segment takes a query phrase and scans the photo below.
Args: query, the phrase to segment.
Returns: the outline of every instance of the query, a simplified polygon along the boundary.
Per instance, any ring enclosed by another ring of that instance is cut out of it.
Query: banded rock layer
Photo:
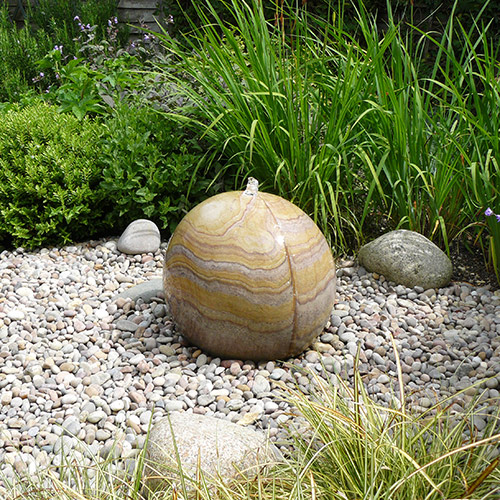
[[[166,252],[164,272],[165,296],[179,331],[192,343],[212,354],[223,358],[242,359],[284,359],[303,351],[321,331],[328,319],[334,302],[336,281],[334,261],[329,247],[323,235],[311,219],[296,206],[277,196],[248,189],[244,192],[229,192],[212,197],[194,208],[181,222],[172,236]]]

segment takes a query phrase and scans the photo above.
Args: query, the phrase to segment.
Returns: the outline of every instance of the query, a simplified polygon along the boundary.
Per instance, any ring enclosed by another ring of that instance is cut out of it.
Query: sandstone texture
[[[336,283],[335,266],[331,251],[323,235],[314,222],[300,208],[277,196],[249,188],[245,191],[224,193],[213,197],[200,204],[188,213],[175,230],[166,251],[164,273],[165,297],[179,331],[195,345],[211,354],[230,359],[286,359],[303,351],[322,330],[328,320],[335,298]]]
[[[179,461],[184,475],[195,479],[198,467],[208,477],[235,478],[241,472],[249,474],[260,472],[263,465],[276,462],[280,455],[279,451],[269,443],[264,433],[214,417],[185,413],[175,412],[159,421],[152,427],[147,445],[145,477],[146,486],[153,490],[159,487],[161,483],[156,476],[161,475],[175,480],[173,469],[178,469]]]
[[[161,241],[159,229],[154,222],[144,219],[138,219],[129,224],[119,239],[117,245],[118,251],[128,254],[133,254],[154,253],[159,249]]]
[[[424,236],[416,232],[405,230],[397,230],[385,234],[365,245],[360,249],[358,257],[359,263],[369,271],[382,275],[387,279],[410,288],[417,286],[426,289],[444,287],[449,283],[452,275],[452,263],[445,253]]]

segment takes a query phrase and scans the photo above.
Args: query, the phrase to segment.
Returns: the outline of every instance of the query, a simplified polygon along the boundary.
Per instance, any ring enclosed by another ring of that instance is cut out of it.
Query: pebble
[[[25,318],[25,313],[21,310],[15,309],[10,311],[9,311],[7,315],[8,318],[14,321],[20,321]]]
[[[309,393],[313,382],[301,369],[308,367],[323,378],[338,374],[352,383],[353,365],[359,349],[360,367],[371,398],[383,406],[400,392],[391,335],[398,349],[408,405],[423,409],[432,408],[441,396],[457,395],[452,407],[458,409],[486,388],[487,397],[498,400],[500,383],[500,292],[455,283],[440,290],[407,289],[390,283],[350,263],[339,271],[337,299],[328,327],[309,349],[286,364],[276,361],[258,363],[241,360],[219,360],[189,345],[176,333],[159,289],[149,297],[124,292],[133,284],[161,283],[162,257],[161,250],[138,258],[118,252],[114,240],[99,240],[56,249],[28,252],[2,251],[0,259],[0,325],[0,474],[14,475],[17,470],[27,471],[36,464],[46,467],[61,464],[60,450],[77,451],[80,440],[103,457],[111,453],[113,440],[120,436],[130,456],[137,454],[144,444],[149,425],[170,412],[187,411],[211,415],[268,429],[271,439],[279,441],[292,414],[287,404],[280,399],[275,387],[281,384]],[[483,412],[472,422],[479,432],[486,427],[488,412]],[[21,466],[16,458],[24,445],[30,458]],[[483,386],[469,387],[479,379],[484,379]]]
[[[257,375],[254,380],[254,385],[253,383],[252,389],[253,393],[258,397],[262,395],[264,393],[268,393],[270,390],[270,383],[268,379],[261,375]]]

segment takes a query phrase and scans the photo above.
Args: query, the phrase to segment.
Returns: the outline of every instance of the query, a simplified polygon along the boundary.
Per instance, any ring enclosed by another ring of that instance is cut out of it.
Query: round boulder
[[[146,219],[138,219],[129,224],[119,239],[117,245],[117,249],[121,252],[128,254],[139,254],[152,252],[156,252],[160,248],[161,240],[160,231],[154,222]]]
[[[251,178],[246,191],[228,192],[209,198],[191,210],[178,225],[170,240],[165,254],[164,275],[165,298],[179,332],[193,344],[215,356],[228,359],[287,359],[303,351],[323,329],[329,317],[334,303],[336,283],[335,265],[331,250],[325,238],[312,219],[296,206],[281,197],[258,191],[258,182]]]
[[[265,434],[250,428],[235,424],[229,421],[209,416],[177,412],[173,412],[152,426],[146,450],[144,482],[145,488],[154,491],[161,487],[164,481],[177,481],[180,471],[185,478],[196,479],[198,466],[207,478],[219,477],[228,480],[236,478],[240,470],[247,477],[254,472],[259,474],[263,465],[275,463],[280,457],[280,451],[269,442]],[[179,472],[179,462],[182,468]],[[187,483],[187,488],[191,489]]]
[[[444,287],[449,283],[452,275],[452,263],[445,253],[427,238],[417,232],[405,230],[396,230],[385,234],[365,245],[360,249],[358,257],[359,263],[370,272],[375,272],[396,283],[411,288],[419,286],[425,289]]]

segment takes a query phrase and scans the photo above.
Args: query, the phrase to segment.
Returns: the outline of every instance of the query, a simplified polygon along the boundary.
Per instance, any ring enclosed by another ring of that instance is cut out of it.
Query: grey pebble
[[[117,321],[115,325],[117,329],[126,332],[134,332],[138,329],[139,325],[129,320],[125,319],[121,319]]]

